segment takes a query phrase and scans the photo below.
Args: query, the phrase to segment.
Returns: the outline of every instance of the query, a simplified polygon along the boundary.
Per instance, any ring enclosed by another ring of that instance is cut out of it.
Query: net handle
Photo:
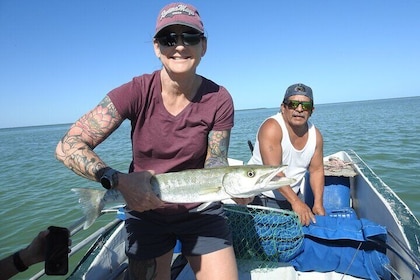
[[[254,205],[247,205],[229,204],[225,204],[224,206],[227,210],[237,212],[241,212],[232,208],[241,208],[256,209],[263,210],[267,211],[280,213],[286,215],[295,216],[293,217],[298,217],[298,216],[295,212],[287,210],[274,208],[264,206]]]

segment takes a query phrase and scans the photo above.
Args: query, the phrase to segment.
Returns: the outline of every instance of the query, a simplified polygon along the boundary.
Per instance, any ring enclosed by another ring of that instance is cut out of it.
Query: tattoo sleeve
[[[207,157],[204,165],[207,169],[209,167],[224,166],[228,165],[227,157],[230,138],[230,130],[223,131],[210,131],[208,139],[208,148]]]
[[[74,123],[58,144],[56,150],[56,158],[66,166],[77,174],[90,180],[97,181],[97,175],[98,171],[102,170],[107,166],[93,150],[98,145],[106,139],[113,131],[119,127],[123,120],[107,95],[97,106]]]

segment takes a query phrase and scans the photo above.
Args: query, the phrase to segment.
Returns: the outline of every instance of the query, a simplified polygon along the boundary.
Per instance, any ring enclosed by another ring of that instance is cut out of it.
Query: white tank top
[[[292,144],[283,118],[281,113],[277,113],[276,115],[269,117],[276,120],[282,129],[283,135],[281,143],[282,147],[282,164],[288,165],[288,166],[284,173],[285,173],[286,177],[297,179],[295,183],[290,186],[296,194],[300,190],[303,195],[303,191],[305,182],[305,175],[315,151],[316,143],[316,133],[315,126],[308,120],[308,139],[303,149],[297,150]],[[258,134],[257,134],[253,154],[248,164],[262,164],[262,160],[259,147]],[[269,197],[275,198],[279,200],[285,200],[278,190],[265,192],[263,194]]]

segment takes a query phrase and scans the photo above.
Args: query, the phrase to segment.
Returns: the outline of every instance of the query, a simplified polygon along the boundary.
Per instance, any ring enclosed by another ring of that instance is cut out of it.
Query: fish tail
[[[79,195],[79,203],[81,204],[83,212],[85,217],[85,221],[83,229],[89,228],[100,215],[104,207],[104,204],[102,199],[107,191],[102,190],[98,190],[86,188],[73,188],[72,191]]]

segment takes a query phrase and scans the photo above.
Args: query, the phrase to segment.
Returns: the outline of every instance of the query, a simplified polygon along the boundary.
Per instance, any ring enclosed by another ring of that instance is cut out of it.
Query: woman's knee
[[[125,280],[137,280],[142,279],[140,280],[159,279],[170,279],[170,267],[172,252],[170,254],[166,254],[157,258],[150,259],[144,260],[135,259],[131,258],[129,259],[128,270],[127,269]]]

